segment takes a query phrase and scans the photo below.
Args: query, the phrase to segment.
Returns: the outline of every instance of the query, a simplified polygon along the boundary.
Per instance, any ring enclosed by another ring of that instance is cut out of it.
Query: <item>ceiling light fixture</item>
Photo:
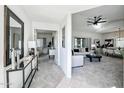
[[[96,30],[97,28],[97,30],[101,28],[103,26],[100,24],[96,24],[98,25],[92,25]]]
[[[101,14],[100,16],[99,16],[95,16],[91,18],[88,18],[88,19],[87,23],[90,24],[97,25],[98,24],[108,22],[105,20],[104,19]]]

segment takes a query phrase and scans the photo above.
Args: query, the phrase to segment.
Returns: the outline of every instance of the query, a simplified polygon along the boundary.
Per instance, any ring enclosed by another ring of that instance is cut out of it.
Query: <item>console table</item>
[[[33,56],[32,57],[32,58],[26,61],[27,60],[23,61],[24,65],[25,66],[15,69],[11,69],[11,68],[6,71],[7,83],[7,88],[22,88],[20,87],[25,88],[31,87],[30,86],[30,85],[32,81],[36,71],[38,70],[38,56],[37,55]]]
[[[50,60],[50,56],[56,57],[55,56],[55,49],[49,49],[49,58]]]

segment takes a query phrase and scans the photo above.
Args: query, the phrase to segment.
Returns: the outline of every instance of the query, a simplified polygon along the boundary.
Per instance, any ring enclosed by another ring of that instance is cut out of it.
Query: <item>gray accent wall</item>
[[[101,45],[103,43],[102,38],[102,34],[94,32],[95,33],[91,32],[81,31],[76,30],[78,31],[72,30],[72,48],[74,48],[74,39],[75,37],[86,38],[90,38],[91,40],[91,44],[93,44],[95,39],[99,39],[101,41]]]

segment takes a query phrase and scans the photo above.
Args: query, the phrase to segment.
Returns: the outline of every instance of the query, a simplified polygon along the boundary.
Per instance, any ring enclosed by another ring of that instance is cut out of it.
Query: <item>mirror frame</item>
[[[13,13],[15,12],[12,12],[5,4],[4,9],[4,65],[5,67],[11,64],[10,60],[9,59],[9,44],[10,46],[9,39],[9,35],[10,27],[9,23],[10,25],[9,19],[10,21],[10,17],[11,17],[21,25],[21,42],[22,40],[21,45],[21,49],[22,47],[21,52],[20,58],[21,56],[21,59],[24,55],[24,24],[22,20]]]

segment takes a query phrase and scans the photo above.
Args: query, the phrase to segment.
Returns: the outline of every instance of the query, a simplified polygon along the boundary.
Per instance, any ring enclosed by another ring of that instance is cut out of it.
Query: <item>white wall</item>
[[[71,49],[72,45],[72,38],[71,40],[72,36],[72,17],[71,13],[68,13],[67,18],[67,31],[66,35],[67,39],[66,38],[67,42],[66,44],[67,46],[67,77],[70,78],[71,78],[72,70],[72,53]]]
[[[8,7],[24,22],[24,55],[26,55],[28,50],[27,45],[27,41],[32,39],[31,26],[31,22],[27,15],[25,15],[24,11],[19,7],[21,6],[9,5]],[[1,11],[0,16],[0,42],[1,44],[0,49],[1,53],[0,57],[1,63],[0,61],[0,87],[6,87],[5,83],[6,81],[6,69],[8,68],[4,68],[3,65],[3,53],[4,55],[3,49],[4,39],[3,41],[4,37],[3,38],[4,34],[3,31],[4,33],[4,27],[3,29],[4,25],[4,6],[1,6],[0,4],[0,13]],[[4,82],[4,86],[2,85],[1,84],[3,84]]]
[[[59,34],[61,35],[59,35],[60,39],[60,44],[61,42],[60,47],[60,52],[61,50],[60,55],[60,65],[65,74],[67,78],[71,78],[71,69],[72,71],[71,66],[71,54],[72,56],[71,51],[71,31],[72,33],[71,28],[71,14],[69,13],[64,19],[62,24],[61,25]],[[65,25],[65,48],[62,47],[62,30]]]
[[[3,87],[4,87],[4,74],[3,61],[3,53],[4,53],[3,49],[4,45],[3,46],[4,42],[4,39],[3,41],[4,37],[4,16],[3,18],[4,14],[4,6],[2,5],[0,5],[0,53],[1,51],[0,58],[0,88]]]
[[[67,53],[66,48],[63,48],[62,45],[62,30],[65,25],[65,33],[66,31],[66,27],[67,23],[66,22],[67,19],[66,16],[64,20],[63,18],[63,22],[60,27],[59,33],[59,37],[60,51],[60,65],[62,69],[65,74],[67,73],[67,63],[66,65],[67,61]],[[65,40],[66,40],[66,39],[65,38]]]

